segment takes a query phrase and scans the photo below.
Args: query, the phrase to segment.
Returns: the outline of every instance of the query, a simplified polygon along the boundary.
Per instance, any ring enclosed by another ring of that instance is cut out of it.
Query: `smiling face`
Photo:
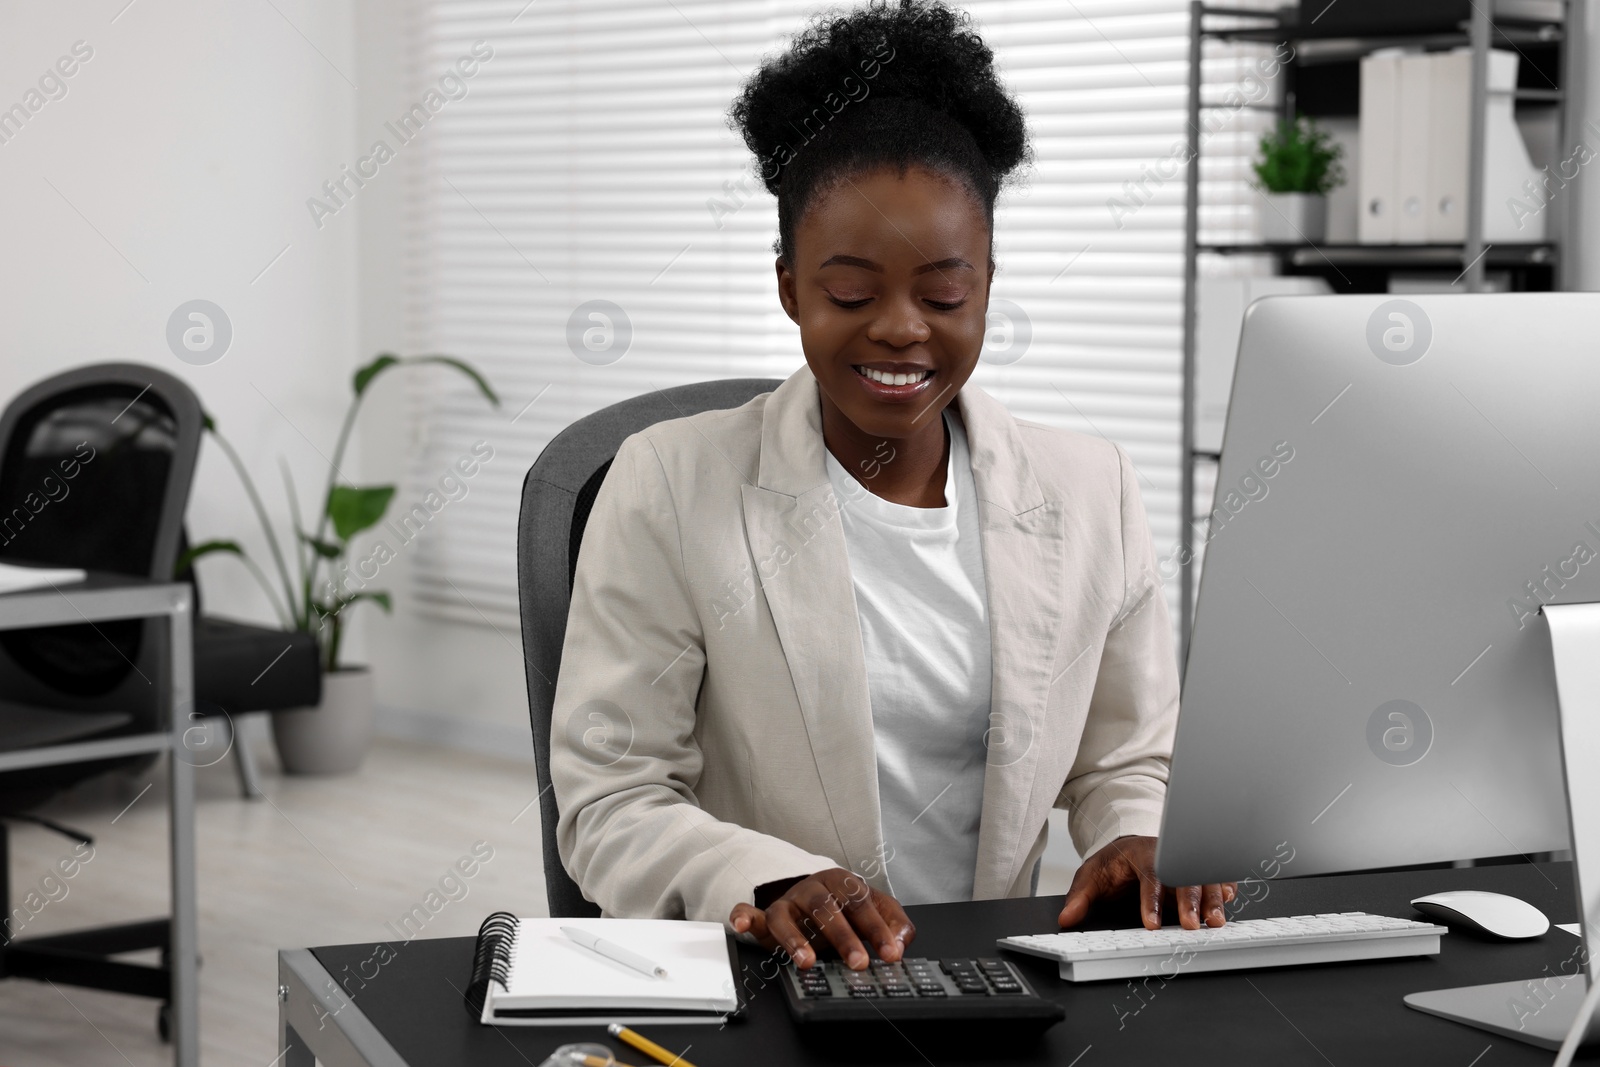
[[[799,325],[804,356],[821,389],[825,438],[841,434],[858,442],[913,439],[930,432],[944,438],[939,416],[973,373],[981,350],[993,267],[989,257],[990,231],[980,204],[959,183],[914,165],[901,177],[889,168],[851,176],[817,198],[795,226],[793,270],[778,262],[779,294],[786,312]]]

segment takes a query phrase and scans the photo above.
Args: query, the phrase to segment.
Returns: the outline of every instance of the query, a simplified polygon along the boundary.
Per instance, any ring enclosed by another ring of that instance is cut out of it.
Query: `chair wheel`
[[[170,1003],[164,1003],[158,1008],[157,1019],[157,1030],[160,1040],[164,1044],[170,1044],[172,1037],[172,1009]]]

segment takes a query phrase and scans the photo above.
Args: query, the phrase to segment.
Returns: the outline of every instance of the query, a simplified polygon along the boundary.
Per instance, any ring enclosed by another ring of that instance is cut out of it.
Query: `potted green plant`
[[[286,464],[280,460],[293,530],[292,552],[286,553],[252,480],[237,451],[221,433],[208,414],[204,426],[236,470],[263,531],[278,580],[277,588],[234,540],[215,540],[196,545],[179,565],[218,551],[238,556],[260,584],[285,628],[313,633],[318,641],[324,672],[321,703],[315,707],[273,712],[273,735],[284,768],[287,773],[336,773],[356,770],[370,745],[373,729],[371,681],[367,667],[342,663],[340,652],[346,611],[360,601],[371,601],[387,612],[393,610],[389,593],[376,590],[349,591],[337,578],[354,537],[381,522],[395,491],[395,486],[341,484],[341,465],[358,412],[374,379],[393,367],[432,364],[450,367],[467,376],[490,403],[498,407],[499,399],[484,377],[465,361],[442,355],[404,357],[383,353],[354,373],[353,396],[338,434],[325,489],[312,526],[303,524],[300,503]]]
[[[1303,114],[1292,120],[1280,120],[1272,131],[1262,136],[1259,145],[1260,158],[1252,165],[1265,201],[1262,217],[1263,241],[1270,243],[1320,242],[1326,236],[1327,192],[1344,184],[1343,146],[1335,143],[1329,133]]]

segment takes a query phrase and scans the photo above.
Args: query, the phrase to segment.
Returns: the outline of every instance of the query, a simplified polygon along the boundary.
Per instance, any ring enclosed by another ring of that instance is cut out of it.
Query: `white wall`
[[[93,53],[66,82],[66,95],[43,104],[0,149],[0,248],[0,397],[74,364],[111,360],[148,362],[187,379],[254,469],[262,492],[281,521],[287,516],[276,460],[286,458],[308,504],[328,469],[317,451],[330,451],[357,351],[354,230],[312,227],[304,203],[347,150],[354,116],[351,0],[277,0],[272,4],[96,0],[72,4],[7,4],[0,46],[0,109],[18,103],[56,61],[82,40]],[[188,518],[193,538],[236,538],[267,565],[262,538],[234,474],[213,446],[205,446]],[[168,317],[179,304],[199,297],[219,304],[233,324],[232,344],[220,361],[193,367],[176,358],[164,340]],[[264,595],[234,560],[216,556],[199,566],[207,610],[262,620],[273,618]]]
[[[242,454],[283,536],[289,524],[278,459],[287,460],[305,511],[319,498],[354,369],[382,350],[403,351],[404,152],[341,211],[317,226],[305,202],[362,153],[403,102],[404,7],[389,0],[276,0],[274,5],[108,0],[91,5],[15,5],[6,10],[0,49],[0,108],[16,103],[79,40],[93,53],[0,148],[0,193],[12,208],[0,215],[0,344],[0,397],[72,365],[115,359],[152,363],[187,380]],[[408,599],[404,558],[384,575],[398,602],[392,619],[366,604],[355,609],[345,660],[374,664],[382,729],[519,755],[530,751],[518,634],[423,620]],[[343,471],[361,482],[401,481],[412,433],[403,378],[397,374],[373,388]],[[192,539],[236,539],[271,573],[266,544],[235,475],[215,446],[204,446],[188,519]],[[176,305],[197,297],[219,304],[232,322],[233,340],[223,358],[203,367],[182,362],[166,347],[166,321]],[[235,560],[217,555],[199,564],[206,610],[264,622],[274,618],[265,596]]]
[[[354,369],[382,350],[404,351],[403,203],[407,166],[426,145],[410,144],[340,212],[317,225],[306,204],[344,164],[353,164],[410,101],[404,80],[405,6],[388,0],[274,0],[277,4],[102,0],[91,5],[7,5],[0,47],[0,108],[15,104],[79,40],[93,54],[0,147],[0,245],[9,250],[0,267],[0,397],[72,365],[115,359],[152,363],[186,379],[244,457],[283,537],[289,523],[278,459],[288,461],[305,511],[319,498]],[[397,600],[393,618],[366,604],[355,608],[344,659],[374,665],[381,729],[519,756],[531,756],[519,634],[422,618],[410,598],[404,555],[382,578]],[[395,373],[373,388],[343,471],[359,481],[404,483],[405,462],[415,451],[404,376]],[[236,539],[271,573],[266,544],[235,475],[215,446],[204,446],[188,519],[192,539]],[[180,362],[166,346],[166,321],[177,305],[197,297],[219,304],[232,322],[233,341],[223,358],[203,367]],[[262,622],[274,618],[266,597],[235,560],[217,555],[199,564],[206,610]]]

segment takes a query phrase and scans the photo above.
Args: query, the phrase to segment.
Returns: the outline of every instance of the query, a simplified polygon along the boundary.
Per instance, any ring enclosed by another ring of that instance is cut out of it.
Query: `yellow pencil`
[[[661,1063],[673,1067],[695,1067],[690,1062],[664,1048],[634,1031],[620,1024],[613,1023],[608,1026],[609,1033],[652,1057]]]

